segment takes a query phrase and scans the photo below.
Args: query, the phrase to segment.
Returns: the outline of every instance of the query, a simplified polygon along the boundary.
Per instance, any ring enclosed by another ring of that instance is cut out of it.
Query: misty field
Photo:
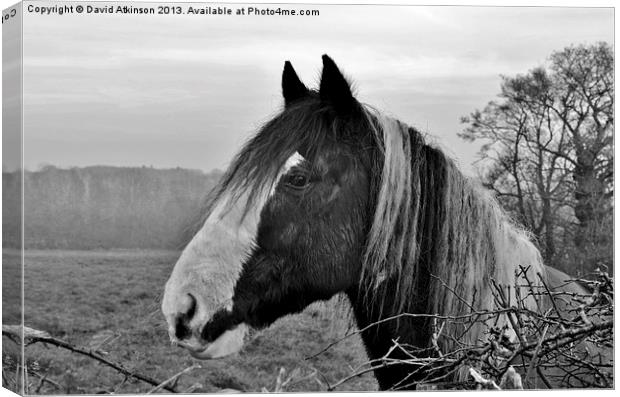
[[[176,387],[182,391],[192,387],[194,392],[213,392],[228,388],[246,391],[260,391],[264,388],[273,391],[280,368],[297,374],[284,391],[312,391],[325,390],[325,381],[332,383],[352,373],[352,368],[367,360],[359,337],[348,338],[315,358],[305,359],[321,350],[343,333],[344,329],[334,330],[325,306],[310,307],[304,313],[283,318],[266,330],[258,332],[239,355],[216,361],[196,361],[181,349],[170,346],[159,305],[164,284],[179,253],[175,251],[67,251],[27,251],[25,262],[25,326],[44,331],[80,347],[96,348],[107,353],[106,359],[119,363],[132,370],[163,381],[185,368],[197,363],[203,366],[182,376]],[[25,348],[28,367],[56,384],[42,381],[34,376],[29,377],[29,394],[110,393],[146,393],[154,387],[131,378],[125,380],[123,375],[89,358],[52,346],[36,343]],[[16,266],[19,262],[19,251],[4,250],[3,255],[3,324],[19,324],[19,295],[9,292],[19,288],[20,278]],[[370,373],[343,384],[338,390],[377,390],[377,384]],[[12,357],[19,351],[12,342],[3,336],[3,374],[8,376]]]

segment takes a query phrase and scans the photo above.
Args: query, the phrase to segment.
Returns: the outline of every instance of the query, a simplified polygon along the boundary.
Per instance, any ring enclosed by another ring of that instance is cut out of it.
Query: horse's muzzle
[[[244,344],[246,336],[248,335],[248,327],[244,324],[240,324],[234,328],[226,331],[213,341],[209,343],[204,343],[193,337],[187,340],[172,342],[175,344],[186,349],[192,357],[203,360],[219,358],[234,354],[240,351]]]
[[[177,289],[167,288],[162,304],[162,310],[168,324],[168,333],[172,344],[186,349],[196,359],[210,359],[222,357],[236,353],[241,350],[248,331],[248,327],[235,319],[226,307],[215,311],[206,298],[198,293],[196,288],[186,287]]]

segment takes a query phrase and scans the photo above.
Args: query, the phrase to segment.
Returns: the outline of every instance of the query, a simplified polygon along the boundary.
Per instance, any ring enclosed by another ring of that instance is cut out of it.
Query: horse
[[[478,311],[492,308],[495,297],[493,285],[515,285],[519,281],[518,268],[526,268],[546,281],[553,289],[569,276],[546,267],[528,233],[513,222],[490,193],[460,172],[454,162],[439,149],[426,143],[422,132],[357,100],[347,78],[330,57],[324,55],[319,89],[308,89],[287,60],[282,75],[283,109],[251,138],[235,157],[211,197],[199,227],[182,252],[166,284],[161,306],[171,341],[199,359],[219,358],[241,351],[250,329],[267,327],[282,316],[300,312],[310,304],[342,293],[349,301],[370,360],[407,358],[406,353],[392,348],[396,340],[404,345],[427,348],[435,343],[432,315],[449,316],[465,312],[475,300]],[[379,365],[373,371],[382,391],[409,381],[405,388],[414,387],[423,378],[412,375],[410,365]],[[482,326],[460,328],[459,344],[474,344],[484,338]],[[455,342],[446,337],[438,342],[444,350]],[[456,335],[458,324],[443,330],[443,334]],[[533,297],[523,300],[525,307],[534,308]],[[587,293],[584,287],[573,286],[573,292]],[[514,288],[506,293],[514,301],[516,292]]]

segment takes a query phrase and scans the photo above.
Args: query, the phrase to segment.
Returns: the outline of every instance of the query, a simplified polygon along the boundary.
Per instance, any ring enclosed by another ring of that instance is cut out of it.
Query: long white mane
[[[422,294],[428,294],[427,312],[443,315],[457,315],[474,308],[480,310],[493,309],[492,282],[507,288],[507,296],[514,301],[517,273],[521,266],[529,268],[528,275],[546,274],[540,253],[532,242],[528,233],[513,223],[489,192],[478,183],[464,176],[452,161],[439,150],[426,145],[420,133],[403,123],[368,109],[367,117],[374,119],[376,138],[384,155],[384,162],[377,188],[376,209],[368,238],[362,273],[363,280],[376,299],[384,299],[388,293],[395,298],[395,311],[399,313],[410,310],[406,304]],[[416,281],[427,270],[431,279],[426,291],[417,291],[420,285]],[[400,280],[396,291],[381,289],[382,282],[392,278]],[[463,338],[473,344],[480,336],[479,330],[474,327]],[[533,299],[525,304],[535,305]]]

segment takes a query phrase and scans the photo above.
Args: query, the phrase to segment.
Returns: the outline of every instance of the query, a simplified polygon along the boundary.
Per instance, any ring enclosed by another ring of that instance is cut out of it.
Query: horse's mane
[[[375,299],[389,299],[393,304],[395,314],[419,309],[430,314],[450,315],[461,314],[474,309],[491,309],[494,303],[491,293],[492,280],[501,285],[514,287],[518,265],[529,266],[531,275],[544,274],[541,256],[525,231],[514,224],[487,190],[462,174],[454,163],[440,150],[425,143],[421,133],[401,122],[368,109],[369,116],[378,120],[379,128],[374,129],[384,155],[383,168],[377,186],[376,207],[363,264],[363,281]],[[388,288],[381,287],[389,279],[399,281]],[[411,307],[411,302],[424,302],[426,307]],[[478,336],[473,333],[468,339],[474,339]]]

